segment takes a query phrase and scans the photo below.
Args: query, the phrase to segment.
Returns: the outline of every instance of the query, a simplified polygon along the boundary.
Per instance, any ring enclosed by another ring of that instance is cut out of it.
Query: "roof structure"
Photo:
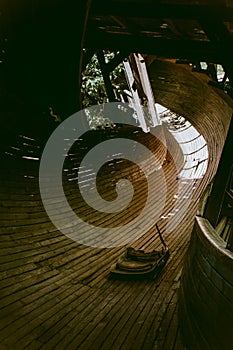
[[[225,59],[226,53],[222,48],[226,48],[226,43],[232,41],[233,23],[233,5],[231,1],[116,1],[112,0],[107,2],[103,1],[92,1],[87,26],[87,32],[85,41],[85,45],[98,48],[119,49],[129,50],[132,52],[141,52],[154,54],[160,56],[181,59],[217,62],[221,62]]]

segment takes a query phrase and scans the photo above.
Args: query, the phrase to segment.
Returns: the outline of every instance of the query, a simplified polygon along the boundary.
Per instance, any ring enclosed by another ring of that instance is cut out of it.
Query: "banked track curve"
[[[80,245],[61,234],[51,222],[46,214],[39,194],[38,177],[39,160],[27,158],[40,158],[42,147],[40,141],[30,135],[17,135],[7,150],[1,173],[0,211],[1,215],[0,298],[0,321],[1,349],[88,349],[184,349],[179,331],[177,313],[177,293],[182,267],[183,258],[187,249],[199,198],[204,189],[215,173],[227,130],[232,109],[230,103],[198,76],[194,75],[186,68],[157,63],[156,69],[159,74],[171,72],[173,78],[162,83],[158,78],[156,85],[158,102],[174,110],[184,114],[204,137],[208,146],[210,160],[204,177],[196,180],[189,209],[177,228],[170,233],[166,232],[167,219],[174,206],[174,190],[178,176],[173,170],[172,160],[163,162],[163,170],[166,174],[167,185],[170,190],[164,211],[164,217],[159,220],[158,224],[171,251],[171,255],[161,276],[156,281],[128,281],[110,280],[108,276],[110,267],[124,251],[126,247],[107,249],[93,248]],[[142,248],[148,251],[161,245],[153,227],[147,233],[132,245],[136,248]],[[168,136],[167,141],[177,148],[175,161],[182,170],[184,159],[175,140]],[[193,96],[190,87],[193,83],[205,92],[201,101],[198,96]],[[175,79],[178,80],[182,74],[182,85],[172,93],[170,88]],[[73,206],[77,209],[77,203],[73,195],[71,182],[69,182],[70,189],[67,193]],[[197,102],[187,107],[188,94],[192,101],[196,98]],[[217,137],[212,131],[218,126]],[[72,177],[72,171],[68,170],[68,178]],[[165,151],[160,144],[158,152]],[[149,221],[154,213],[148,213]]]

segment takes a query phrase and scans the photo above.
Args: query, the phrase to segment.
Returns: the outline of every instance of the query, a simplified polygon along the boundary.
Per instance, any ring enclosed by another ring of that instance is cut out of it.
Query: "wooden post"
[[[113,88],[111,82],[110,78],[109,73],[107,70],[106,65],[104,54],[102,50],[98,50],[97,52],[97,56],[100,66],[103,77],[106,90],[109,101],[109,102],[113,102],[116,101],[116,100]]]

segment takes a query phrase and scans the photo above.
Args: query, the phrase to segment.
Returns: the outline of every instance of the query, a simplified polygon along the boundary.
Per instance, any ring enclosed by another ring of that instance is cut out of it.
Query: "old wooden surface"
[[[231,345],[233,338],[231,330],[233,321],[232,314],[232,310],[233,306],[232,301],[233,292],[232,281],[232,273],[233,253],[225,249],[226,243],[217,234],[209,222],[205,218],[197,217],[192,235],[188,256],[185,260],[184,271],[180,291],[180,306],[181,322],[184,336],[189,349],[228,349]]]
[[[126,247],[109,249],[93,248],[78,244],[60,233],[50,221],[44,210],[40,197],[38,185],[38,160],[21,159],[22,155],[40,158],[40,142],[24,139],[6,151],[14,155],[4,162],[1,173],[0,209],[1,213],[1,250],[0,263],[1,275],[0,332],[2,349],[90,349],[139,349],[183,349],[178,323],[177,310],[177,296],[184,256],[186,252],[197,207],[197,203],[201,193],[214,174],[226,134],[227,124],[226,116],[230,113],[230,109],[221,97],[199,79],[195,80],[196,86],[204,89],[206,97],[215,101],[216,112],[213,104],[210,112],[210,100],[198,100],[200,106],[188,103],[188,97],[193,96],[190,86],[190,76],[183,72],[183,84],[169,92],[169,84],[174,84],[175,80],[167,79],[167,93],[164,84],[158,84],[157,101],[185,113],[206,138],[211,157],[205,177],[196,180],[190,204],[185,216],[176,228],[170,234],[166,230],[167,221],[174,208],[174,198],[177,180],[177,175],[172,161],[164,163],[163,167],[169,190],[163,214],[158,222],[159,226],[170,249],[171,255],[160,277],[154,281],[126,281],[112,280],[108,278],[110,268],[124,251]],[[159,239],[152,227],[146,234],[132,244],[136,248],[142,248],[149,251],[159,246]],[[175,162],[182,167],[184,158],[180,152],[176,152]],[[212,133],[217,124],[221,145],[217,148],[217,140]],[[76,203],[69,189],[67,195],[76,208]],[[184,92],[186,97],[183,104],[177,102]],[[151,219],[153,213],[148,212],[148,218]],[[183,192],[184,201],[186,196],[191,194]],[[177,147],[172,138],[170,143]],[[189,115],[188,104],[192,107]],[[155,187],[154,195],[156,200],[156,187],[159,183]],[[19,156],[13,156],[18,152]]]

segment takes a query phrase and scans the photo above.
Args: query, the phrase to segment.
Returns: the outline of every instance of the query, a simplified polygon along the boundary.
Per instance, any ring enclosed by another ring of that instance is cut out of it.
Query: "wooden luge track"
[[[178,325],[177,308],[177,292],[182,269],[182,262],[187,249],[199,198],[204,189],[214,175],[226,134],[232,109],[220,95],[199,78],[190,73],[186,68],[177,67],[177,75],[183,74],[183,83],[175,97],[169,90],[169,81],[167,81],[167,93],[159,80],[156,85],[158,93],[157,101],[184,114],[204,137],[208,146],[210,160],[204,178],[196,179],[190,204],[185,216],[176,228],[170,233],[166,232],[167,221],[174,207],[174,191],[177,181],[177,174],[174,170],[173,161],[179,165],[180,171],[185,164],[183,156],[175,140],[171,137],[167,140],[177,148],[177,159],[163,163],[163,169],[169,190],[163,215],[158,224],[171,251],[171,255],[161,275],[155,281],[125,281],[108,279],[109,270],[126,248],[94,248],[78,244],[65,236],[56,229],[50,221],[44,209],[40,198],[38,180],[39,160],[22,159],[23,156],[40,159],[41,149],[41,142],[28,135],[17,136],[8,149],[1,170],[1,189],[0,200],[1,222],[1,238],[0,275],[1,279],[0,328],[1,341],[0,349],[34,349],[107,349],[184,349]],[[148,251],[161,246],[153,225],[146,234],[133,243],[134,248],[142,248]],[[185,92],[187,98],[191,83],[203,88],[202,101],[196,96],[197,104],[176,104]],[[79,210],[70,185],[67,194],[74,209]],[[212,130],[218,126],[218,136],[213,136]],[[164,66],[159,68],[165,72],[169,67]],[[147,213],[150,220],[153,213]],[[155,189],[159,189],[159,184],[155,184]],[[157,201],[157,190],[154,194]]]

